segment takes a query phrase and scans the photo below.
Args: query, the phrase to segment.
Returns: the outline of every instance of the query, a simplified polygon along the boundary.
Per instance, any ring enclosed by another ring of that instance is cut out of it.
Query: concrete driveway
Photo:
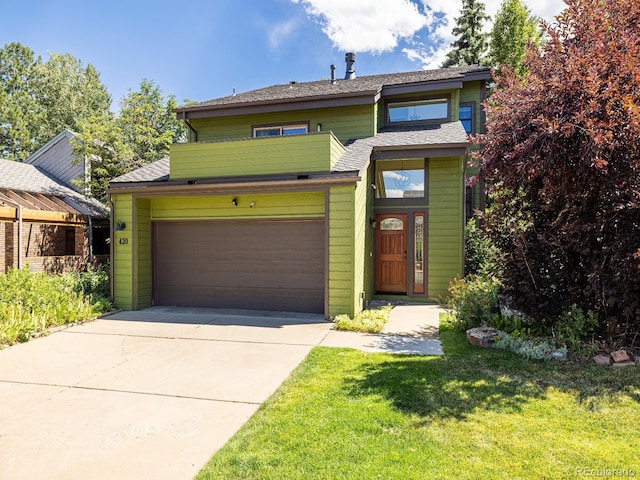
[[[201,309],[155,307],[144,311],[120,313],[0,351],[0,478],[23,479],[188,479],[193,477],[207,461],[246,421],[310,351],[328,335],[331,325],[319,315],[264,313]]]

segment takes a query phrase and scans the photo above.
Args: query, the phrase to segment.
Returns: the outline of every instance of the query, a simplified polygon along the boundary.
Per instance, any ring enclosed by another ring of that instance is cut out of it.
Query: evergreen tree
[[[489,58],[491,65],[498,68],[503,65],[511,66],[519,76],[526,73],[526,69],[523,64],[527,45],[530,43],[536,47],[541,45],[541,32],[538,26],[540,20],[531,14],[522,0],[503,0],[500,10],[496,14],[491,34]]]
[[[0,158],[21,161],[25,159],[38,148],[41,137],[40,127],[43,116],[43,110],[36,90],[38,69],[41,62],[40,57],[36,58],[33,51],[19,43],[9,43],[0,50]]]
[[[456,26],[453,30],[453,34],[458,38],[452,43],[452,49],[443,63],[442,67],[473,65],[479,64],[488,48],[487,34],[482,32],[484,22],[491,18],[485,12],[485,6],[482,2],[474,0],[463,0],[460,15],[456,20]]]

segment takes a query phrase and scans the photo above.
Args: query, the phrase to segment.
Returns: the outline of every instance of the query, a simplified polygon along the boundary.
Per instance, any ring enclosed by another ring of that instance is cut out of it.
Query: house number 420
[[[120,238],[119,240],[119,244],[123,245],[127,245],[129,242],[128,238]]]

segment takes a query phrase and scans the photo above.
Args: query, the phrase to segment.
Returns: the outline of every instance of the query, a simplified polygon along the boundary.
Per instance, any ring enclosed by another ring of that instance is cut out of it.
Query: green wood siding
[[[321,133],[278,137],[270,137],[219,142],[205,143],[175,144],[171,146],[170,155],[170,179],[221,177],[268,174],[330,171],[331,162],[345,149],[331,133]]]
[[[365,219],[366,227],[364,249],[361,253],[364,255],[364,282],[365,300],[370,302],[375,292],[375,283],[374,279],[375,273],[375,230],[370,224],[370,219],[375,219],[374,204],[375,191],[369,186],[374,183],[374,162],[371,162],[362,180],[361,184],[364,184],[365,189],[366,215]]]
[[[375,115],[374,104],[350,106],[270,113],[213,118],[192,119],[191,124],[198,133],[198,141],[204,141],[252,137],[252,126],[267,125],[275,125],[287,123],[310,123],[310,132],[317,132],[319,123],[322,131],[332,131],[337,138],[343,143],[352,138],[361,138],[372,136],[375,132]]]
[[[365,254],[367,243],[367,230],[370,228],[368,220],[367,197],[367,178],[365,173],[364,177],[356,187],[354,197],[354,272],[353,299],[353,314],[359,313],[364,307],[364,302],[366,295],[365,267],[366,261]]]
[[[449,157],[445,158],[429,158],[429,205],[427,222],[428,226],[428,296],[433,299],[446,294],[449,280],[454,277],[462,275],[463,247],[463,162],[462,157]]]
[[[270,218],[320,217],[324,216],[325,205],[323,192],[313,192],[309,193],[257,194],[247,194],[228,196],[177,197],[151,198],[151,220],[188,220]],[[238,206],[232,206],[232,198],[237,198]],[[255,202],[255,207],[250,207],[251,202]]]
[[[353,295],[355,282],[354,277],[354,203],[355,191],[354,187],[331,187],[329,199],[329,317],[345,313],[354,316],[354,302]]]
[[[151,225],[150,220],[151,208],[149,199],[136,199],[136,214],[134,248],[136,253],[135,260],[136,276],[135,280],[136,286],[136,296],[133,307],[135,309],[146,308],[151,306],[152,302],[152,268]]]
[[[127,194],[114,195],[112,199],[114,208],[113,215],[113,222],[122,221],[127,225],[124,231],[114,231],[113,242],[113,250],[114,278],[112,278],[114,290],[114,302],[116,307],[129,310],[133,308],[132,288],[133,282],[133,270],[132,266],[133,254],[132,221],[132,196]]]
[[[460,98],[460,94],[459,90],[456,90],[452,92],[451,97],[451,121],[458,121],[459,119],[459,110]]]

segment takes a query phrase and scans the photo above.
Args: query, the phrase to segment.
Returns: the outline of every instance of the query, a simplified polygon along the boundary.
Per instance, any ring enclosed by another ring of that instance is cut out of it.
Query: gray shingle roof
[[[146,182],[169,180],[170,162],[168,157],[166,157],[157,161],[139,168],[128,173],[115,178],[110,181],[110,183]]]
[[[371,156],[373,149],[377,147],[391,147],[426,148],[445,145],[459,145],[468,143],[468,136],[461,122],[457,121],[430,126],[417,127],[397,128],[381,131],[377,136],[354,140],[347,143],[346,151],[334,167],[331,172],[343,172],[358,171],[365,166]]]
[[[0,188],[33,193],[37,193],[55,196],[68,203],[83,214],[98,217],[106,217],[108,214],[108,210],[103,204],[96,200],[85,196],[74,190],[69,188],[34,165],[13,161],[0,159]]]
[[[319,97],[343,96],[379,92],[384,86],[388,86],[446,80],[462,80],[466,74],[480,72],[489,75],[490,70],[486,67],[464,66],[430,70],[375,75],[358,77],[351,80],[338,80],[333,84],[328,80],[276,85],[264,88],[215,99],[175,109],[178,112],[210,107],[215,108],[245,104],[292,100]]]

